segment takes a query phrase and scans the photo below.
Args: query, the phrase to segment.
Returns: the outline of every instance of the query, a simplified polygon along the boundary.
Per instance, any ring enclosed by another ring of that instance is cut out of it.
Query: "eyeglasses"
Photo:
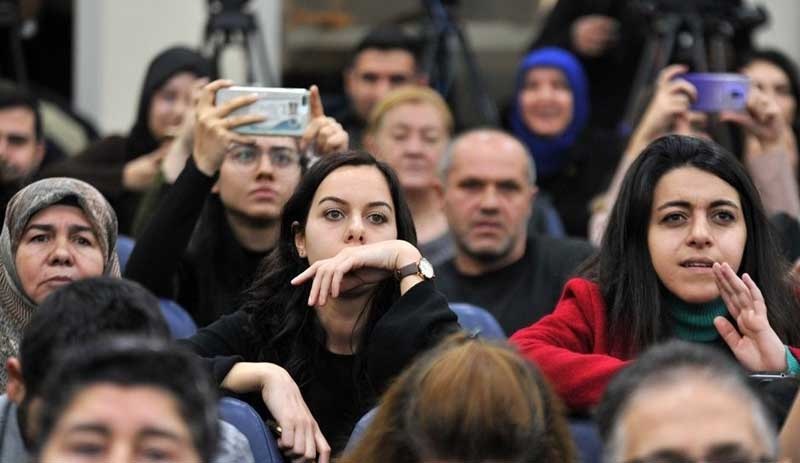
[[[235,166],[245,169],[254,168],[260,161],[261,155],[267,155],[272,166],[279,169],[288,168],[295,165],[299,165],[300,159],[298,152],[291,148],[287,147],[272,147],[264,152],[257,147],[249,145],[236,145],[226,153],[226,158],[232,162]]]

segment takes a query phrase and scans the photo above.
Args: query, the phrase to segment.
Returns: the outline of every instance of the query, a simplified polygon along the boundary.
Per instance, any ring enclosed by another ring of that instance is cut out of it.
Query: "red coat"
[[[525,357],[535,363],[548,378],[566,405],[572,410],[586,410],[598,404],[607,385],[615,373],[624,367],[632,358],[611,349],[606,334],[606,306],[598,286],[594,283],[580,278],[569,279],[554,311],[529,327],[517,331],[509,340]],[[794,356],[800,359],[800,349],[790,348]]]

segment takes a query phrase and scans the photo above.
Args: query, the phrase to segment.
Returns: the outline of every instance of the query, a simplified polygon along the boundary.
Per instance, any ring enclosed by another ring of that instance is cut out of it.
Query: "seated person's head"
[[[39,167],[44,157],[45,149],[41,117],[38,106],[38,102],[33,96],[18,88],[0,87],[0,185],[23,181],[33,175]]]
[[[381,400],[377,413],[355,448],[343,458],[344,462],[374,463],[425,462],[437,461],[458,462],[574,462],[575,452],[560,403],[542,376],[533,366],[506,347],[457,334],[450,337],[434,350],[414,362],[392,385]]]
[[[404,189],[408,191],[428,189],[438,184],[437,168],[453,131],[453,117],[444,99],[435,91],[427,87],[415,86],[406,86],[391,91],[374,107],[369,116],[365,146],[392,167],[397,174]]]
[[[797,109],[800,98],[800,77],[795,63],[786,55],[776,50],[759,50],[746,55],[739,68],[739,72],[750,78],[751,84],[776,100],[787,123],[796,130],[800,130],[800,114]]]
[[[45,377],[55,364],[57,355],[72,347],[110,336],[133,335],[164,339],[169,339],[169,330],[160,311],[158,299],[138,283],[118,278],[98,277],[78,281],[55,291],[43,301],[34,313],[23,334],[19,349],[19,358],[9,358],[6,365],[8,377],[7,393],[10,399],[19,405],[19,423],[24,439],[30,443],[36,433],[32,426],[40,406],[41,393]]]
[[[492,129],[480,129],[467,132],[455,138],[447,150],[440,166],[440,174],[444,188],[444,209],[456,246],[456,259],[463,255],[474,261],[489,264],[496,264],[510,259],[509,263],[519,258],[524,253],[527,225],[536,191],[535,182],[535,168],[526,148],[514,137],[501,131]]]
[[[228,214],[250,223],[268,223],[275,222],[280,218],[281,210],[300,180],[306,161],[301,154],[298,139],[292,137],[274,136],[254,136],[255,145],[236,145],[226,152],[225,158],[220,167],[218,180],[212,191],[217,193]]]
[[[218,432],[216,390],[208,374],[195,356],[161,340],[122,337],[77,347],[60,358],[47,378],[42,393],[42,412],[38,420],[40,430],[34,449],[37,460],[42,463],[73,462],[129,462],[152,461],[183,463],[209,462],[215,451]]]
[[[669,135],[656,140],[643,151],[627,172],[604,235],[595,272],[590,277],[598,280],[601,286],[618,292],[620,305],[612,304],[609,315],[612,320],[626,319],[633,324],[618,327],[638,349],[648,346],[641,341],[659,336],[650,329],[665,312],[672,297],[684,303],[697,304],[717,301],[721,296],[711,265],[726,262],[737,275],[748,274],[760,289],[769,310],[771,326],[784,342],[796,335],[788,331],[791,310],[785,281],[775,275],[786,275],[788,265],[782,258],[757,190],[739,161],[714,142],[687,136]]]
[[[309,336],[300,336],[302,342],[317,343],[312,331],[318,328],[315,323],[307,322],[308,306],[311,280],[299,286],[290,285],[290,281],[317,261],[333,257],[346,247],[363,245],[388,240],[404,240],[416,246],[416,235],[412,218],[397,178],[389,166],[365,152],[354,151],[323,157],[308,170],[283,210],[277,244],[266,260],[267,264],[256,277],[244,306],[254,310],[254,324],[274,326],[274,330],[264,328],[264,332],[291,333],[310,329]],[[385,310],[399,294],[398,282],[388,274],[385,279],[378,283],[356,284],[351,287],[343,283],[339,299],[348,300],[373,295],[371,305]],[[369,331],[383,312],[370,310],[366,313],[365,332]],[[283,310],[264,311],[265,300]]]
[[[117,232],[117,220],[114,211],[102,195],[93,187],[79,180],[64,178],[51,178],[38,181],[22,189],[10,201],[6,211],[5,222],[0,239],[0,262],[3,268],[0,278],[5,280],[0,290],[4,298],[20,308],[30,308],[38,304],[55,289],[76,280],[92,276],[107,275],[119,276],[119,267],[115,248]]]
[[[412,219],[396,176],[389,166],[365,152],[352,151],[322,158],[308,170],[283,210],[276,260],[292,269],[287,274],[293,277],[318,260],[332,257],[346,246],[367,244],[380,241],[398,239],[416,244],[416,237]]]
[[[421,76],[418,61],[418,41],[406,33],[403,29],[396,26],[382,25],[369,32],[357,46],[349,66],[344,72],[345,91],[350,99],[354,109],[359,118],[366,120],[374,105],[392,88],[409,83],[426,83],[426,79]]]
[[[136,121],[130,135],[131,143],[142,146],[131,146],[137,156],[151,151],[163,141],[176,136],[186,113],[192,106],[192,90],[197,80],[208,77],[210,72],[210,62],[199,53],[186,47],[173,47],[159,53],[150,63],[145,74],[139,99]]]
[[[654,348],[640,356],[633,364],[618,374],[609,385],[597,413],[601,435],[605,443],[605,461],[610,463],[678,461],[710,461],[743,462],[777,461],[777,443],[776,432],[764,406],[753,391],[744,372],[735,362],[710,347],[678,341],[674,341]]]
[[[579,61],[570,52],[554,47],[547,47],[533,51],[524,57],[518,68],[516,98],[511,118],[512,129],[516,135],[523,139],[536,139],[541,143],[557,140],[562,137],[574,139],[587,123],[589,115],[589,93],[586,75]],[[534,156],[538,154],[535,146],[531,146]]]

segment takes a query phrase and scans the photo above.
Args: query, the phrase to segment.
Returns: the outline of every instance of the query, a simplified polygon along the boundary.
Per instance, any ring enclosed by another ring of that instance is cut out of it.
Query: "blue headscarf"
[[[566,151],[573,146],[588,120],[590,108],[587,78],[581,65],[574,55],[560,48],[554,47],[542,47],[526,55],[520,64],[517,74],[515,98],[510,119],[510,123],[513,133],[526,144],[534,159],[538,175],[546,177],[559,172],[567,160]],[[573,116],[563,133],[555,137],[542,137],[532,132],[525,124],[519,102],[519,96],[524,86],[527,72],[532,69],[542,67],[559,69],[564,73],[573,95]]]

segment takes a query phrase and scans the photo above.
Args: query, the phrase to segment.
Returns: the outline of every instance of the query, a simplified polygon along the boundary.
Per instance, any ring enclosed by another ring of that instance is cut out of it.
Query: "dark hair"
[[[35,137],[37,141],[41,141],[43,136],[43,129],[41,113],[39,109],[39,101],[34,95],[19,87],[14,86],[12,87],[0,86],[0,110],[4,110],[16,108],[25,108],[30,110],[34,117],[34,121]]]
[[[414,57],[415,64],[418,69],[419,65],[420,40],[406,32],[402,27],[391,24],[383,24],[375,27],[368,32],[357,45],[351,57],[349,66],[353,66],[360,53],[365,50],[370,49],[374,49],[385,51],[398,49],[406,51]]]
[[[631,355],[671,335],[669,313],[664,304],[664,297],[667,293],[653,267],[647,241],[649,223],[655,186],[667,172],[680,167],[693,167],[715,175],[735,189],[740,197],[747,233],[739,274],[748,273],[759,286],[769,308],[768,317],[771,326],[784,343],[795,344],[800,338],[797,301],[793,294],[788,277],[788,264],[781,256],[778,244],[756,189],[740,162],[716,143],[688,136],[668,135],[651,143],[632,164],[623,181],[620,193],[611,212],[598,254],[589,260],[579,272],[585,277],[598,283],[607,306],[608,338],[620,351]]]
[[[109,383],[129,387],[144,385],[155,387],[169,393],[178,405],[178,411],[188,427],[192,441],[202,461],[210,461],[216,450],[219,431],[216,397],[216,388],[210,376],[197,357],[176,345],[171,345],[165,340],[123,337],[103,340],[91,344],[75,347],[60,357],[55,369],[47,378],[42,393],[43,407],[38,421],[39,431],[34,448],[37,455],[42,450],[63,413],[82,390],[97,383]]]
[[[624,369],[611,380],[596,411],[595,417],[601,437],[605,443],[607,456],[615,453],[616,435],[620,422],[630,403],[642,392],[651,387],[668,388],[693,378],[703,381],[711,381],[720,388],[735,392],[750,400],[754,410],[754,419],[760,421],[762,426],[770,429],[772,422],[765,406],[753,385],[748,380],[744,370],[731,358],[711,347],[679,340],[673,340],[666,343],[655,346],[638,357],[632,365]]]
[[[472,462],[485,461],[501,461],[510,463],[569,462],[576,460],[576,454],[561,403],[540,372],[506,345],[497,344],[460,333],[450,336],[436,348],[422,356],[403,372],[384,395],[374,418],[355,447],[343,457],[342,463],[404,463],[437,460]]]
[[[326,335],[314,310],[307,305],[311,282],[298,287],[291,285],[290,280],[309,267],[307,259],[300,257],[295,247],[295,232],[304,230],[314,195],[324,179],[337,169],[349,166],[372,166],[384,176],[388,185],[395,208],[395,222],[397,226],[397,239],[404,240],[416,246],[416,234],[411,214],[396,176],[389,166],[365,152],[352,151],[324,157],[309,169],[284,207],[281,219],[279,238],[273,251],[265,257],[253,282],[244,295],[243,309],[250,312],[255,336],[262,347],[260,356],[262,360],[278,357],[285,368],[300,385],[308,381],[316,345],[324,344]],[[376,322],[399,297],[399,283],[392,277],[377,286],[362,314],[366,319],[361,344],[365,343]]]
[[[796,65],[786,54],[774,49],[764,49],[762,50],[753,50],[743,56],[739,63],[738,69],[742,69],[757,61],[764,61],[772,64],[781,69],[788,79],[790,87],[790,91],[797,105],[800,105],[800,76]],[[795,111],[795,117],[793,121],[788,121],[792,128],[796,136],[800,133],[800,108]]]
[[[51,293],[38,307],[24,331],[20,345],[20,362],[26,390],[26,401],[39,394],[44,379],[54,363],[58,353],[71,347],[89,342],[101,337],[121,334],[140,335],[163,339],[169,339],[168,327],[160,311],[158,299],[138,283],[117,278],[105,277],[94,277],[80,280]]]

